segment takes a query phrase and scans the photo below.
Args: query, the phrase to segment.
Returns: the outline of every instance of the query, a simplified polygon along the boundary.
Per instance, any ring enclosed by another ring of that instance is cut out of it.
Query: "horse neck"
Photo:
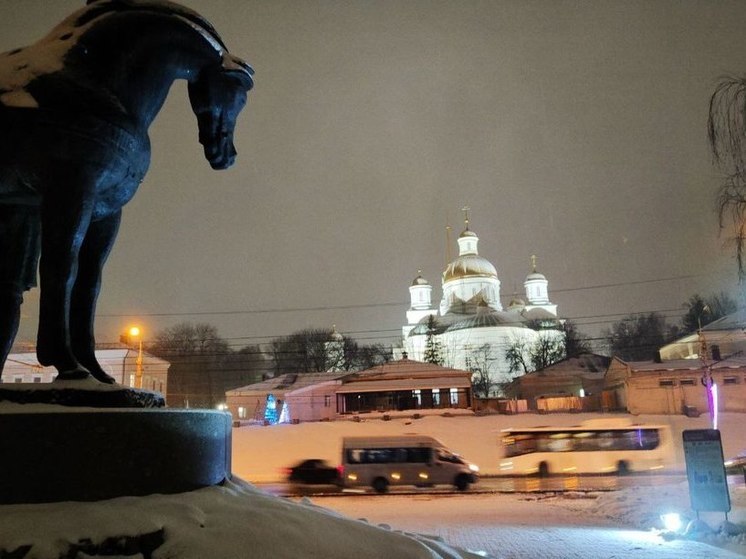
[[[155,14],[115,14],[90,31],[83,39],[89,52],[97,53],[100,63],[99,70],[95,73],[100,85],[117,99],[127,114],[143,129],[147,129],[163,105],[173,82],[178,79],[195,81],[203,67],[220,63],[221,55],[201,34],[179,18]]]

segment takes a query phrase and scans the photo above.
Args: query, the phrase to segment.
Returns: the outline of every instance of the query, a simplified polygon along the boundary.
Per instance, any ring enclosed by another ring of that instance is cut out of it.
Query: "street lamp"
[[[134,326],[129,329],[128,333],[131,340],[133,338],[138,338],[138,353],[136,361],[135,388],[142,389],[142,376],[143,370],[142,366],[143,362],[142,339],[140,327]]]

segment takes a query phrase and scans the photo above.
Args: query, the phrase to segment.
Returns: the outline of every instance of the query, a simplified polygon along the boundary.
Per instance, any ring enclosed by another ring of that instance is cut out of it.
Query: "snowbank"
[[[156,495],[138,498],[121,498],[91,503],[61,503],[41,505],[12,505],[0,507],[0,556],[5,556],[2,551],[19,554],[7,556],[31,559],[56,559],[60,557],[84,557],[109,555],[142,557],[157,549],[156,556],[189,559],[244,557],[263,559],[335,558],[353,556],[357,559],[378,559],[385,557],[408,559],[475,559],[483,556],[456,549],[436,539],[394,531],[347,518],[306,501],[298,503],[268,495],[237,479],[225,485],[176,495]],[[30,549],[23,555],[24,548],[30,545]]]

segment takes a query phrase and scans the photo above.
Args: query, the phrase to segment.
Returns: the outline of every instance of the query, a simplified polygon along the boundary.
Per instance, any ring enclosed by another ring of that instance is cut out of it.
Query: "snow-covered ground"
[[[0,550],[25,558],[94,557],[98,555],[186,559],[225,558],[372,558],[388,557],[400,559],[470,558],[487,556],[456,548],[447,541],[399,531],[394,521],[388,529],[343,516],[307,500],[297,502],[268,495],[238,478],[222,487],[212,487],[183,494],[114,499],[92,503],[69,503],[0,506]],[[344,421],[272,426],[250,426],[234,429],[234,472],[243,479],[258,481],[280,480],[279,469],[298,459],[313,456],[338,462],[340,438],[346,435],[416,433],[432,435],[481,466],[484,473],[494,472],[498,456],[497,437],[500,430],[511,425],[575,424],[588,415],[445,417],[437,415],[420,418],[396,417],[386,422],[372,415],[360,422]],[[612,526],[650,528],[657,525],[660,512],[674,509],[692,518],[686,485],[680,482],[651,491],[627,490],[596,494],[594,499],[547,499],[537,511],[542,525],[566,524],[570,515],[577,515],[579,531],[585,526]],[[746,555],[743,535],[726,536],[709,531],[718,527],[723,516],[709,513],[693,538],[717,544]],[[720,419],[726,456],[735,455],[746,446],[746,430],[740,429],[746,415],[726,414]],[[641,423],[669,423],[677,437],[682,429],[707,427],[706,418],[651,416],[634,418]],[[746,523],[746,496],[742,481],[730,489],[733,506],[730,529],[736,532]],[[506,496],[490,505],[503,507],[508,515],[515,497]],[[390,501],[391,506],[406,507],[407,500],[397,496]],[[585,519],[595,516],[599,523],[588,525]],[[678,454],[676,463],[683,471],[683,458]],[[422,533],[432,533],[422,525]],[[668,537],[662,532],[655,537]]]

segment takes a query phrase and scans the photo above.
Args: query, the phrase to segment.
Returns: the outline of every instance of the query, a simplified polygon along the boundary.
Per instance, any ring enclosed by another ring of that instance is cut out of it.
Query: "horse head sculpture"
[[[0,202],[0,373],[18,329],[23,291],[35,286],[38,265],[41,292],[37,352],[39,363],[56,367],[59,381],[92,377],[108,384],[115,380],[103,371],[95,357],[94,316],[103,267],[116,238],[123,206],[133,197],[151,162],[148,128],[162,106],[173,80],[185,78],[206,158],[213,169],[226,169],[234,163],[236,152],[232,141],[237,119],[253,86],[253,69],[229,52],[214,28],[196,12],[167,0],[89,0],[87,6],[69,16],[36,44],[0,54]]]
[[[252,69],[242,61],[229,55],[219,68],[206,68],[197,80],[188,85],[190,102],[198,121],[199,131],[199,142],[203,145],[205,156],[214,170],[225,169],[234,164],[236,152],[233,142],[233,133],[238,115],[246,102],[247,92],[253,86]]]

